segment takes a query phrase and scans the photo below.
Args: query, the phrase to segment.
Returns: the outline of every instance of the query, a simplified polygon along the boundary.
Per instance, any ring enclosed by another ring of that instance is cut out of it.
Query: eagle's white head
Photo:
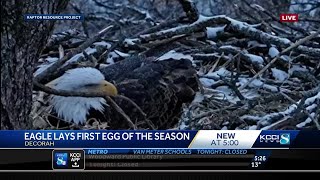
[[[113,96],[117,95],[117,91],[116,87],[112,84],[106,81],[103,74],[98,70],[94,68],[86,67],[88,68],[78,68],[67,71],[64,75],[47,84],[50,87],[59,90],[76,91],[101,92],[105,92],[106,95]],[[105,110],[103,105],[107,105],[105,99],[100,97],[93,98],[83,97],[65,97],[53,95],[49,102],[53,105],[53,110],[57,113],[58,117],[68,122],[73,122],[77,124],[83,124],[86,122],[88,113],[90,109],[94,109],[102,112]]]

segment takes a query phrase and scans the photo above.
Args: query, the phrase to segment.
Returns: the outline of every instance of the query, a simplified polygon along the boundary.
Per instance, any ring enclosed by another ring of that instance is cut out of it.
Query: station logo
[[[290,134],[288,133],[283,133],[281,134],[274,134],[260,135],[259,140],[260,138],[260,143],[278,143],[282,145],[290,145]]]
[[[85,155],[83,150],[53,150],[52,155],[52,167],[54,170],[59,169],[76,169],[83,170],[85,167]]]

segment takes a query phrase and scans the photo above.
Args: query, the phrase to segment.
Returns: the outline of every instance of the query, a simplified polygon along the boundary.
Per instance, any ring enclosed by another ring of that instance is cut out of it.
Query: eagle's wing
[[[157,129],[168,129],[173,127],[177,123],[180,116],[183,103],[188,103],[193,100],[195,93],[198,89],[197,76],[196,72],[189,60],[175,60],[155,61],[136,59],[134,63],[126,60],[122,61],[121,64],[116,64],[109,66],[102,70],[101,70],[106,77],[112,72],[122,72],[120,73],[111,73],[116,86],[117,86],[119,93],[129,98],[133,101],[147,114],[147,118],[155,125]],[[144,122],[145,120],[141,114],[134,106],[123,99],[117,97],[116,101],[119,105],[134,122],[140,123],[142,128],[149,128]],[[110,123],[111,128],[120,129],[125,128],[126,123],[114,112],[111,116],[112,116]]]

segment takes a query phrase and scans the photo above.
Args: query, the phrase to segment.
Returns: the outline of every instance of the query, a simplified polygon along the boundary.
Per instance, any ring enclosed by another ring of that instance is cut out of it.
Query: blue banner
[[[130,149],[145,148],[190,149],[260,149],[271,148],[275,149],[280,148],[284,149],[293,148],[320,148],[320,131],[286,131],[278,130],[274,131],[250,130],[210,130],[188,131],[163,130],[155,131],[150,130],[140,131],[106,130],[17,130],[13,131],[5,130],[0,132],[0,148],[45,148],[49,149],[66,148],[96,149],[101,148],[119,148]]]
[[[81,130],[77,131],[69,130],[32,130],[30,131],[19,130],[15,131],[0,131],[0,148],[187,148],[198,131],[115,131],[111,130],[109,131],[93,130],[87,131]]]

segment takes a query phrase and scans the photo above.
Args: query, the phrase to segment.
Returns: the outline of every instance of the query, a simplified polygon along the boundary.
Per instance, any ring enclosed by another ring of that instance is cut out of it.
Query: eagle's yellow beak
[[[118,91],[116,87],[111,83],[107,81],[102,81],[99,88],[103,93],[104,91],[106,95],[111,96],[116,96],[118,93]]]

